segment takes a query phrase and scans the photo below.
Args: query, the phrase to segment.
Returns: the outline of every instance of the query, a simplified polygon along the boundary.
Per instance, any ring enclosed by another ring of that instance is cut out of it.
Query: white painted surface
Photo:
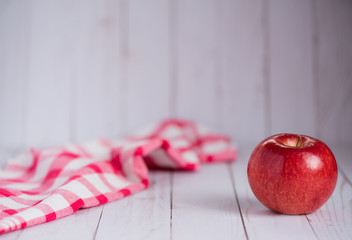
[[[223,36],[221,39],[220,60],[217,60],[220,70],[219,78],[217,81],[220,89],[219,96],[221,101],[219,106],[221,113],[218,117],[220,124],[219,129],[233,136],[236,141],[243,142],[257,142],[264,138],[267,134],[270,134],[269,123],[270,112],[268,110],[268,94],[264,68],[268,62],[265,55],[265,41],[264,36],[266,28],[263,22],[265,5],[263,1],[233,1],[229,0],[224,2],[221,6],[219,16],[221,20],[220,33],[218,29],[218,35]]]
[[[72,141],[83,141],[102,136],[111,137],[121,134],[123,121],[122,114],[124,110],[122,97],[124,90],[123,69],[120,65],[123,61],[121,56],[123,40],[121,36],[123,32],[122,26],[122,5],[117,1],[110,1],[83,1],[75,5],[72,13],[74,18],[73,27],[78,32],[73,32],[73,44],[71,61],[70,92],[71,103],[70,106],[70,136]]]
[[[17,2],[10,4],[1,1],[0,6],[0,76],[0,130],[2,137],[0,137],[0,145],[15,146],[23,142],[25,127],[25,101],[24,96],[26,86],[28,70],[28,46],[29,42],[28,35],[29,31],[28,26],[29,26],[28,19],[29,19],[28,4]]]
[[[216,126],[219,113],[218,89],[220,82],[218,76],[216,67],[218,67],[216,55],[220,49],[220,45],[221,35],[217,34],[217,27],[219,27],[219,19],[216,11],[217,0],[200,0],[192,1],[182,0],[177,2],[177,7],[171,11],[176,11],[175,28],[172,30],[176,32],[176,48],[175,59],[176,57],[175,67],[177,72],[176,85],[176,116],[197,120],[212,126]]]
[[[45,239],[49,235],[57,239],[101,239],[123,237],[123,239],[182,239],[193,238],[212,239],[219,236],[223,239],[351,239],[352,235],[352,170],[351,166],[352,124],[352,47],[352,1],[321,0],[299,1],[274,1],[216,0],[196,1],[177,0],[169,1],[135,1],[121,0],[83,1],[2,0],[0,4],[0,146],[5,146],[1,152],[0,166],[26,146],[40,147],[65,144],[70,141],[84,141],[96,137],[117,138],[163,117],[174,116],[188,118],[207,124],[231,136],[239,145],[240,154],[237,162],[231,165],[221,164],[205,166],[197,173],[152,172],[152,186],[146,191],[100,207],[80,211],[74,215],[42,225],[3,235],[0,239]],[[340,168],[338,184],[332,198],[318,211],[307,216],[282,216],[268,211],[255,199],[248,186],[246,175],[246,164],[251,149],[243,143],[257,143],[266,136],[278,132],[297,132],[315,136],[332,145]]]
[[[193,119],[208,124],[230,135],[239,143],[257,142],[268,135],[279,132],[298,132],[319,137],[329,143],[352,145],[351,128],[352,116],[351,71],[352,53],[350,45],[352,38],[352,5],[350,1],[277,1],[273,0],[257,1],[227,0],[187,1],[183,0],[167,1],[154,0],[145,2],[120,0],[86,1],[64,1],[18,0],[14,1],[0,1],[0,145],[10,147],[23,145],[38,147],[63,144],[69,141],[83,141],[97,136],[112,138],[131,132],[141,125],[152,122],[164,117],[175,116]]]
[[[338,181],[333,195],[323,207],[312,214],[296,216],[283,215],[272,212],[265,208],[254,196],[249,187],[246,174],[247,161],[254,146],[242,145],[237,161],[233,163],[205,164],[196,172],[184,172],[154,171],[150,173],[151,184],[148,189],[120,200],[89,209],[83,209],[72,215],[54,221],[1,235],[1,239],[13,240],[22,239],[47,239],[49,235],[53,239],[114,239],[118,238],[127,239],[212,239],[216,238],[223,239],[352,239],[352,207],[351,160],[352,152],[350,148],[340,147],[333,148],[339,167]],[[0,153],[0,157],[7,157],[15,152],[4,149]]]
[[[351,144],[352,140],[351,129],[347,126],[351,126],[352,118],[352,51],[351,43],[352,41],[352,32],[351,28],[352,16],[352,5],[351,1],[331,1],[325,0],[323,1],[314,1],[314,15],[316,28],[315,63],[316,65],[315,70],[316,74],[317,106],[319,123],[319,134],[321,138],[336,143],[346,145]]]
[[[175,172],[173,175],[172,196],[172,239],[227,239],[245,239],[245,234],[235,196],[233,191],[226,164],[215,164],[211,165],[204,165],[201,170],[193,174],[189,172],[179,173]]]
[[[169,1],[154,0],[152,1],[129,1],[128,12],[128,73],[128,79],[124,79],[127,83],[127,116],[125,116],[127,120],[127,128],[124,133],[126,134],[144,125],[152,123],[170,115],[170,107],[171,91],[169,55],[170,48],[169,43]]]
[[[315,127],[316,115],[314,106],[316,98],[314,88],[314,82],[312,66],[312,26],[310,6],[310,2],[305,0],[297,1],[274,1],[268,1],[268,15],[269,13],[268,26],[270,47],[269,58],[270,64],[269,68],[270,76],[270,89],[271,131],[274,133],[280,133],[284,132],[305,134],[316,137],[317,128]]]
[[[170,172],[150,172],[150,186],[148,190],[137,194],[130,198],[122,199],[116,202],[110,203],[105,205],[102,214],[98,228],[96,225],[96,239],[114,239],[118,238],[125,239],[170,239],[170,191]]]

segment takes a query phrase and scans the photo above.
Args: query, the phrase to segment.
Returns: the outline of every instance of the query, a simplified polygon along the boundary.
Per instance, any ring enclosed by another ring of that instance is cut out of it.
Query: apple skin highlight
[[[320,208],[331,196],[336,186],[338,171],[336,161],[332,152],[326,144],[319,140],[305,135],[287,134],[277,134],[266,139],[259,143],[252,153],[248,162],[247,173],[249,184],[254,194],[260,202],[273,211],[285,214],[308,214],[313,212]]]

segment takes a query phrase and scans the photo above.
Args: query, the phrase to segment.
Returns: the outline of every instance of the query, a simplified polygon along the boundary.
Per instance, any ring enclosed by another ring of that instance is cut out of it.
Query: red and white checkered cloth
[[[101,139],[85,144],[41,150],[34,149],[15,158],[10,160],[4,170],[0,170],[0,234],[34,225],[51,221],[72,214],[81,208],[93,207],[99,205],[125,197],[148,187],[148,170],[147,166],[159,168],[189,170],[196,170],[201,162],[228,161],[235,159],[236,153],[235,149],[231,147],[229,138],[223,135],[213,133],[198,126],[191,122],[172,119],[164,121],[140,134],[129,137],[122,141],[116,142]]]

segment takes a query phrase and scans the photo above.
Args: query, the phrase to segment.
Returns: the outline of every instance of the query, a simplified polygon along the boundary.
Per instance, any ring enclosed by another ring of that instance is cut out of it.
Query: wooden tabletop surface
[[[339,166],[339,173],[337,185],[331,198],[320,210],[308,215],[290,216],[275,213],[267,209],[255,198],[248,185],[246,170],[248,159],[254,146],[240,146],[238,159],[235,163],[205,164],[196,172],[150,171],[151,183],[149,189],[123,199],[97,207],[79,210],[76,214],[44,224],[1,235],[0,239],[49,239],[83,239],[170,239],[174,240],[181,239],[299,239],[352,239],[352,149],[344,147],[336,147],[332,148]],[[1,157],[8,157],[12,155],[13,151],[2,149]]]

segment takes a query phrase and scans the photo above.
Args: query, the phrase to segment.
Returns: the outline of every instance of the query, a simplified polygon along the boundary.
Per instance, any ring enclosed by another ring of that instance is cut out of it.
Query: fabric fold
[[[74,144],[62,147],[46,149],[33,149],[10,160],[5,168],[0,171],[0,233],[3,233],[54,220],[72,214],[81,208],[93,207],[122,198],[147,188],[149,168],[169,169],[197,171],[201,163],[206,162],[233,161],[236,156],[236,150],[231,144],[229,137],[209,130],[190,121],[174,119],[168,119],[119,141],[112,141],[105,139],[99,139],[83,144]]]

